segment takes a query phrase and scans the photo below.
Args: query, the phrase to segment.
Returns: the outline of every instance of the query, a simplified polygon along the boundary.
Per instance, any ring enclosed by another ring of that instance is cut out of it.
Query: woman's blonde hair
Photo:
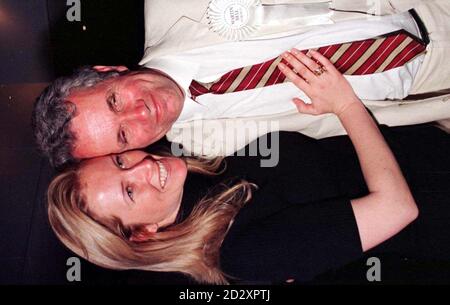
[[[50,224],[57,236],[71,251],[93,263],[109,269],[138,269],[162,272],[181,272],[201,283],[218,284],[228,284],[226,276],[221,270],[219,261],[221,244],[235,216],[243,205],[250,200],[254,185],[242,180],[231,186],[221,185],[198,202],[188,218],[180,223],[169,226],[164,229],[153,234],[147,242],[132,242],[128,239],[133,231],[139,230],[139,227],[126,227],[117,219],[104,219],[99,222],[93,219],[87,211],[87,206],[81,190],[77,166],[67,170],[53,179],[48,190],[48,213]],[[222,158],[213,159],[185,158],[189,171],[209,175],[216,175],[222,163]]]

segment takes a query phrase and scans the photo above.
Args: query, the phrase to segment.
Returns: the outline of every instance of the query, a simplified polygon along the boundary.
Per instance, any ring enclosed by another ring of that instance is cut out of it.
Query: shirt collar
[[[198,64],[179,59],[172,56],[165,56],[163,57],[155,58],[145,64],[145,67],[162,71],[171,77],[184,91],[186,97],[189,98],[190,96],[189,87],[192,81],[196,75],[199,69]]]

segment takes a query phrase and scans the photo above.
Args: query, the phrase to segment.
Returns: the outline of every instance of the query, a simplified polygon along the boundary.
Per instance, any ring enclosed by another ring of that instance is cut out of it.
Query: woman
[[[365,183],[353,188],[339,180],[338,168],[316,141],[298,134],[285,133],[280,135],[280,165],[274,168],[259,168],[258,158],[248,157],[227,160],[227,168],[221,167],[221,160],[184,159],[154,155],[136,151],[88,160],[56,177],[50,186],[48,194],[50,223],[57,236],[69,249],[98,265],[114,269],[137,269],[168,272],[181,272],[203,283],[221,284],[242,280],[279,282],[290,279],[307,280],[324,271],[341,266],[360,257],[363,253],[396,235],[418,217],[418,208],[396,160],[376,125],[346,80],[326,58],[313,51],[310,58],[294,49],[284,55],[291,68],[281,63],[280,68],[290,80],[311,98],[312,104],[307,104],[298,99],[293,100],[300,112],[313,115],[332,113],[337,116],[347,131],[357,153]],[[348,199],[350,195],[360,194],[358,198]],[[282,149],[285,141],[288,149]]]

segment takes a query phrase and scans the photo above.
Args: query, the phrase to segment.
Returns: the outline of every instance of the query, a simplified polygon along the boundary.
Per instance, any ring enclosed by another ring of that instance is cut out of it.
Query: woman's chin
[[[181,190],[184,186],[187,174],[187,166],[185,162],[185,161],[180,158],[170,157],[172,158],[167,158],[166,161],[168,161],[170,169],[169,170],[168,182],[170,188],[175,189],[180,188]]]

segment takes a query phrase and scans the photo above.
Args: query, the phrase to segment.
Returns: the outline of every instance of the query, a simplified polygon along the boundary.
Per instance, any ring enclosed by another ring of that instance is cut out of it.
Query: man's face
[[[76,105],[76,115],[71,121],[71,131],[75,133],[76,139],[73,152],[73,156],[80,159],[89,158],[145,147],[155,142],[164,136],[181,113],[184,101],[184,94],[175,82],[164,75],[149,70],[131,73],[106,80],[90,88],[76,89],[68,96],[68,100]]]

